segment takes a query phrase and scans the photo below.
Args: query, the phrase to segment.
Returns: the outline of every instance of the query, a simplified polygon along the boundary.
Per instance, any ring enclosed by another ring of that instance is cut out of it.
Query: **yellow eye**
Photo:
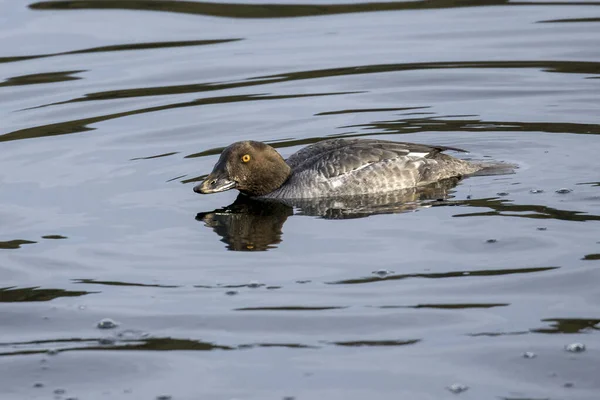
[[[251,158],[250,155],[246,154],[242,156],[241,160],[245,163],[249,162]]]

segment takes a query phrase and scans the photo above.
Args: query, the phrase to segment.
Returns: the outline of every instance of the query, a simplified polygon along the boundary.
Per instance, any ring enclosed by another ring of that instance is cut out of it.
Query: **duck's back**
[[[428,184],[439,180],[473,173],[481,168],[477,165],[442,154],[446,150],[464,151],[455,148],[396,142],[372,139],[333,139],[320,142],[302,149],[288,158],[286,162],[292,168],[292,174],[284,185],[269,195],[269,197],[304,198],[343,195],[354,195],[380,193]]]

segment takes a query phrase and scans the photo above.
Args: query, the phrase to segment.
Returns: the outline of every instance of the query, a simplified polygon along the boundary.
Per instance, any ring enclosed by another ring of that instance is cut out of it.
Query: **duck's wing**
[[[406,157],[429,158],[445,150],[466,151],[461,149],[443,146],[436,146],[371,139],[333,139],[320,142],[302,149],[285,160],[295,173],[309,169],[318,171],[324,178],[332,178],[367,166],[378,162]]]

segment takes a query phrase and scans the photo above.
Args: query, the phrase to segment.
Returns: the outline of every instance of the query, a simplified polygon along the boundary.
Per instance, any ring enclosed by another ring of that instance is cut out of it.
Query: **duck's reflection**
[[[217,233],[227,245],[227,249],[237,251],[262,251],[272,248],[282,241],[282,227],[288,217],[295,214],[320,217],[327,219],[342,219],[359,218],[375,215],[408,212],[448,199],[450,190],[458,184],[458,179],[448,179],[428,186],[375,195],[311,199],[288,199],[284,200],[264,199],[254,199],[240,194],[232,204],[226,207],[207,212],[198,213],[196,219],[203,222]]]

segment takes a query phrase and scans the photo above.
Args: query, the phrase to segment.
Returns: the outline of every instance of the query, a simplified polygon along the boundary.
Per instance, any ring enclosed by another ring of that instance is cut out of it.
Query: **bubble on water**
[[[545,193],[544,192],[544,190],[540,189],[532,189],[531,188],[530,193],[535,194]]]
[[[33,387],[36,388],[40,388],[44,387],[44,384],[40,382],[37,382],[33,384]]]
[[[572,189],[564,188],[562,188],[555,191],[555,192],[559,194],[566,194],[572,192]]]
[[[447,387],[448,388],[446,389],[455,394],[459,394],[468,390],[469,388],[468,386],[460,383],[455,383],[451,385]]]
[[[78,308],[80,310],[86,310],[87,308],[87,306],[85,305],[79,305]]]
[[[225,294],[229,296],[233,296],[238,294],[238,291],[234,290],[228,290],[230,291],[226,291]]]
[[[52,392],[56,395],[62,395],[66,393],[66,390],[64,389],[58,388],[60,389],[56,389]]]
[[[60,352],[56,349],[48,349],[46,353],[48,355],[53,356],[58,354]]]
[[[264,286],[264,284],[259,282],[255,280],[251,281],[247,284],[248,289],[249,288],[258,288],[262,286]]]
[[[102,329],[113,329],[117,327],[118,325],[118,323],[113,320],[109,318],[105,318],[103,319],[97,323],[97,328]]]
[[[565,350],[569,352],[576,353],[584,352],[586,350],[586,346],[582,343],[572,343],[570,344],[565,346]]]
[[[489,239],[485,241],[487,242],[485,243],[496,243],[497,241],[497,239]]]
[[[527,359],[532,359],[538,356],[537,355],[537,354],[533,352],[527,351],[528,352],[524,352],[522,356]]]
[[[497,195],[500,196],[508,196],[509,194],[509,192],[498,192]]]
[[[545,227],[538,227],[537,230],[540,231],[545,231],[548,229]]]
[[[376,275],[381,278],[384,278],[394,273],[395,272],[390,270],[384,269],[378,269],[380,270],[372,271],[372,274]]]
[[[573,382],[567,382],[563,384],[563,387],[568,388],[573,388],[575,386]]]

